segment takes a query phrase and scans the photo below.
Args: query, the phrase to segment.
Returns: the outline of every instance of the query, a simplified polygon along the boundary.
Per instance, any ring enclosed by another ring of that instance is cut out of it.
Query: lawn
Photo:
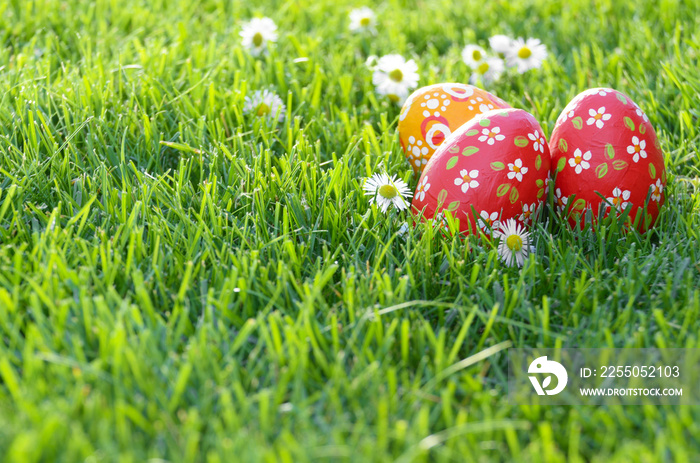
[[[140,461],[478,461],[609,462],[694,461],[700,453],[700,406],[540,407],[513,406],[506,400],[506,347],[700,347],[700,4],[695,0],[627,0],[393,1],[373,5],[379,25],[376,36],[350,33],[348,13],[360,5],[346,1],[142,0],[8,0],[0,4],[0,460],[9,462]],[[623,233],[614,226],[574,232],[549,214],[532,231],[536,251],[521,269],[504,266],[494,245],[473,237],[465,239],[414,223],[406,210],[383,213],[362,194],[363,179],[385,169],[415,187],[419,180],[403,156],[396,131],[400,107],[375,92],[367,56],[397,53],[417,61],[421,85],[467,81],[470,73],[460,56],[463,47],[501,33],[542,39],[550,54],[540,70],[505,75],[486,89],[536,117],[549,136],[566,102],[588,87],[612,87],[630,96],[647,112],[665,152],[668,175],[667,200],[655,229],[645,234]],[[270,16],[278,26],[278,39],[267,56],[253,57],[241,46],[240,25],[255,16]],[[270,123],[243,113],[244,97],[264,88],[280,94],[288,111],[283,123]]]

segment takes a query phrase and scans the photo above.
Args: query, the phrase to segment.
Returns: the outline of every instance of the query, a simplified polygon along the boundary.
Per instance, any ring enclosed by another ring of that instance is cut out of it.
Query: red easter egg
[[[401,145],[409,162],[416,173],[421,172],[435,151],[452,132],[477,115],[498,108],[509,108],[510,106],[502,100],[486,91],[471,85],[455,83],[441,83],[421,88],[412,93],[403,105],[399,118],[398,128]]]
[[[628,223],[637,224],[638,229],[643,231],[654,225],[664,200],[664,191],[666,184],[666,174],[663,155],[658,138],[647,117],[635,102],[621,92],[606,88],[594,88],[581,93],[568,104],[558,119],[550,140],[553,167],[555,178],[555,199],[558,213],[567,213],[570,225],[583,227],[588,209],[594,222],[600,213],[607,217],[612,213],[621,214],[626,208],[630,208]],[[647,197],[646,216],[643,214]]]
[[[530,224],[535,212],[544,201],[550,168],[550,153],[542,128],[532,115],[520,109],[497,109],[477,116],[454,132],[436,151],[421,174],[412,204],[412,211],[425,219],[441,218],[447,210],[459,221],[460,231],[470,234],[478,234],[480,230],[487,234],[496,229],[501,221],[513,218],[526,225]]]

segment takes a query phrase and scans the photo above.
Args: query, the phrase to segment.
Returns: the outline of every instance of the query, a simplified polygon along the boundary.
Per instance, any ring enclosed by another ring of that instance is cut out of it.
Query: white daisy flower
[[[505,139],[504,135],[500,134],[500,127],[494,127],[490,129],[485,127],[482,131],[482,135],[477,139],[481,142],[486,141],[490,145],[494,145],[495,141],[501,141]]]
[[[277,119],[280,123],[284,120],[286,108],[279,96],[268,90],[258,90],[251,96],[246,96],[244,100],[244,105],[243,110],[244,114],[252,114],[258,117],[264,117],[268,119]]]
[[[560,188],[555,189],[555,198],[556,206],[559,212],[564,212],[566,208],[568,201],[569,197],[563,196]]]
[[[534,130],[536,131],[527,135],[529,139],[534,142],[533,147],[535,151],[539,151],[544,154],[544,147],[546,142],[542,133],[540,135],[538,130]]]
[[[611,114],[605,112],[606,110],[604,106],[598,109],[596,112],[593,108],[589,109],[589,118],[587,121],[587,125],[591,125],[595,124],[597,128],[602,129],[604,126],[604,121],[607,121],[611,119]]]
[[[641,158],[647,158],[647,154],[645,150],[646,146],[646,140],[640,140],[637,136],[633,136],[632,140],[632,144],[627,147],[628,154],[633,154],[633,162],[637,163]]]
[[[533,203],[529,205],[527,204],[523,204],[522,212],[519,216],[519,220],[521,220],[525,224],[530,224],[532,217],[535,212],[537,206],[536,203]]]
[[[646,115],[636,103],[633,103],[635,107],[636,114],[640,117],[642,117],[645,122],[648,122],[649,120],[648,116]]]
[[[242,39],[242,45],[249,50],[250,54],[256,57],[267,52],[268,42],[276,42],[278,37],[277,31],[277,27],[272,19],[264,17],[262,18],[254,18],[242,25],[242,29],[239,34]]]
[[[545,195],[548,194],[550,187],[551,184],[553,183],[551,177],[548,175],[544,182],[545,184]]]
[[[376,202],[384,214],[388,209],[392,205],[399,210],[403,210],[409,207],[406,198],[411,198],[412,196],[407,184],[395,176],[390,176],[385,173],[380,174],[376,174],[365,180],[363,187],[366,195],[370,196],[370,204]]]
[[[506,58],[508,66],[517,67],[517,71],[521,74],[533,69],[541,67],[542,63],[547,56],[547,51],[546,47],[539,39],[529,38],[526,40],[519,38],[512,42],[511,46],[506,54]]]
[[[416,192],[416,198],[420,201],[424,201],[426,192],[428,191],[431,185],[428,181],[428,177],[427,175],[423,177],[423,178],[419,183]]]
[[[569,165],[575,169],[576,174],[580,174],[584,169],[588,169],[591,167],[589,162],[592,156],[591,151],[588,151],[582,154],[581,149],[577,148],[574,153],[573,157],[569,159]]]
[[[480,63],[477,67],[473,68],[474,71],[470,77],[470,83],[475,84],[478,80],[480,76],[483,83],[487,84],[498,80],[505,70],[505,66],[503,60],[497,57],[488,57]]]
[[[349,29],[353,32],[365,32],[376,33],[376,16],[372,9],[368,7],[362,7],[353,10],[349,13],[350,23]]]
[[[477,225],[483,232],[488,233],[492,230],[497,229],[500,225],[499,216],[499,212],[494,212],[490,213],[484,210],[481,210]]]
[[[573,109],[569,111],[564,110],[560,116],[556,123],[558,125],[565,122],[567,120],[574,117],[574,111]]]
[[[477,68],[487,57],[485,50],[481,47],[474,44],[466,45],[462,51],[462,58],[465,63],[473,70]]]
[[[419,78],[417,65],[412,59],[407,61],[400,55],[396,54],[392,54],[381,57],[374,68],[373,76],[372,80],[377,92],[381,95],[389,96],[391,100],[397,103],[402,103],[407,98],[409,91],[417,86]]]
[[[496,35],[489,38],[489,44],[492,50],[503,57],[509,52],[512,46],[513,40],[509,37],[505,35]]]
[[[632,193],[628,190],[622,190],[616,186],[613,191],[613,196],[606,198],[609,203],[619,211],[625,210],[628,205],[628,201]]]
[[[510,171],[507,175],[508,179],[516,178],[521,183],[523,179],[523,175],[527,173],[529,169],[527,167],[523,167],[522,160],[519,158],[512,163],[508,163],[508,167]]]
[[[473,170],[469,171],[465,169],[460,171],[460,176],[454,180],[454,184],[461,187],[461,191],[466,194],[470,188],[475,188],[479,186],[479,182],[474,178],[477,178],[479,174],[479,170]]]
[[[501,258],[506,265],[522,267],[530,252],[530,236],[523,226],[519,224],[513,219],[508,219],[505,224],[501,223],[499,229],[494,233],[494,237],[499,239],[498,253]]]
[[[651,199],[658,202],[661,200],[661,196],[663,192],[664,188],[663,183],[662,185],[661,179],[657,179],[656,183],[651,185],[652,190],[651,195]]]

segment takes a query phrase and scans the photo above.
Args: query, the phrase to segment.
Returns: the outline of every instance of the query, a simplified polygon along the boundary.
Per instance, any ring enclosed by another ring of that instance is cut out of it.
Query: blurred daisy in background
[[[547,48],[539,39],[529,38],[526,40],[520,38],[513,40],[510,48],[506,53],[506,58],[508,66],[517,68],[517,71],[521,74],[533,69],[540,68],[542,63],[547,56]]]
[[[376,33],[376,16],[372,9],[366,7],[362,7],[351,11],[349,15],[350,21],[350,25],[349,27],[352,32],[365,32]]]
[[[408,203],[407,198],[411,198],[412,195],[406,183],[395,176],[390,176],[385,173],[376,174],[365,180],[363,187],[366,196],[370,196],[370,204],[375,202],[384,214],[392,206],[399,210],[403,210],[408,208]]]
[[[249,50],[252,56],[259,56],[268,52],[268,42],[276,42],[278,37],[277,32],[277,27],[272,19],[264,17],[262,18],[253,18],[248,22],[243,24],[239,34],[242,39],[242,45]]]
[[[398,104],[402,104],[408,96],[410,90],[416,88],[419,80],[418,67],[416,63],[411,59],[407,61],[400,54],[391,54],[380,57],[373,69],[372,81],[376,88],[378,94],[386,96],[393,102]]]
[[[462,58],[465,63],[473,70],[479,67],[480,64],[486,60],[487,56],[485,50],[481,47],[474,44],[466,45],[462,51]]]
[[[281,99],[278,95],[268,90],[258,90],[251,95],[245,97],[243,110],[244,114],[251,114],[257,117],[261,117],[269,119],[277,119],[280,123],[284,120],[286,108]]]
[[[476,68],[472,68],[473,72],[470,78],[470,83],[475,84],[480,80],[485,84],[491,83],[498,80],[505,70],[505,65],[502,59],[497,57],[486,57]]]
[[[521,268],[530,251],[530,241],[529,234],[522,225],[518,224],[516,220],[512,219],[508,219],[505,223],[500,223],[498,230],[494,232],[494,238],[500,239],[498,247],[498,251],[499,255],[505,264],[511,266],[517,265]]]
[[[509,37],[505,35],[496,35],[489,38],[489,42],[490,48],[502,58],[504,58],[511,48],[513,40]]]

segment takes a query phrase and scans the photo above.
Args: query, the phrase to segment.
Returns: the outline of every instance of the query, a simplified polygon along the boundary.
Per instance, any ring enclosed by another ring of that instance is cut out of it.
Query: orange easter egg
[[[451,133],[476,116],[494,109],[511,108],[506,102],[486,91],[471,85],[456,83],[441,83],[418,89],[409,96],[402,108],[398,124],[398,128],[401,145],[409,162],[416,173],[421,173],[423,169],[435,151]]]

